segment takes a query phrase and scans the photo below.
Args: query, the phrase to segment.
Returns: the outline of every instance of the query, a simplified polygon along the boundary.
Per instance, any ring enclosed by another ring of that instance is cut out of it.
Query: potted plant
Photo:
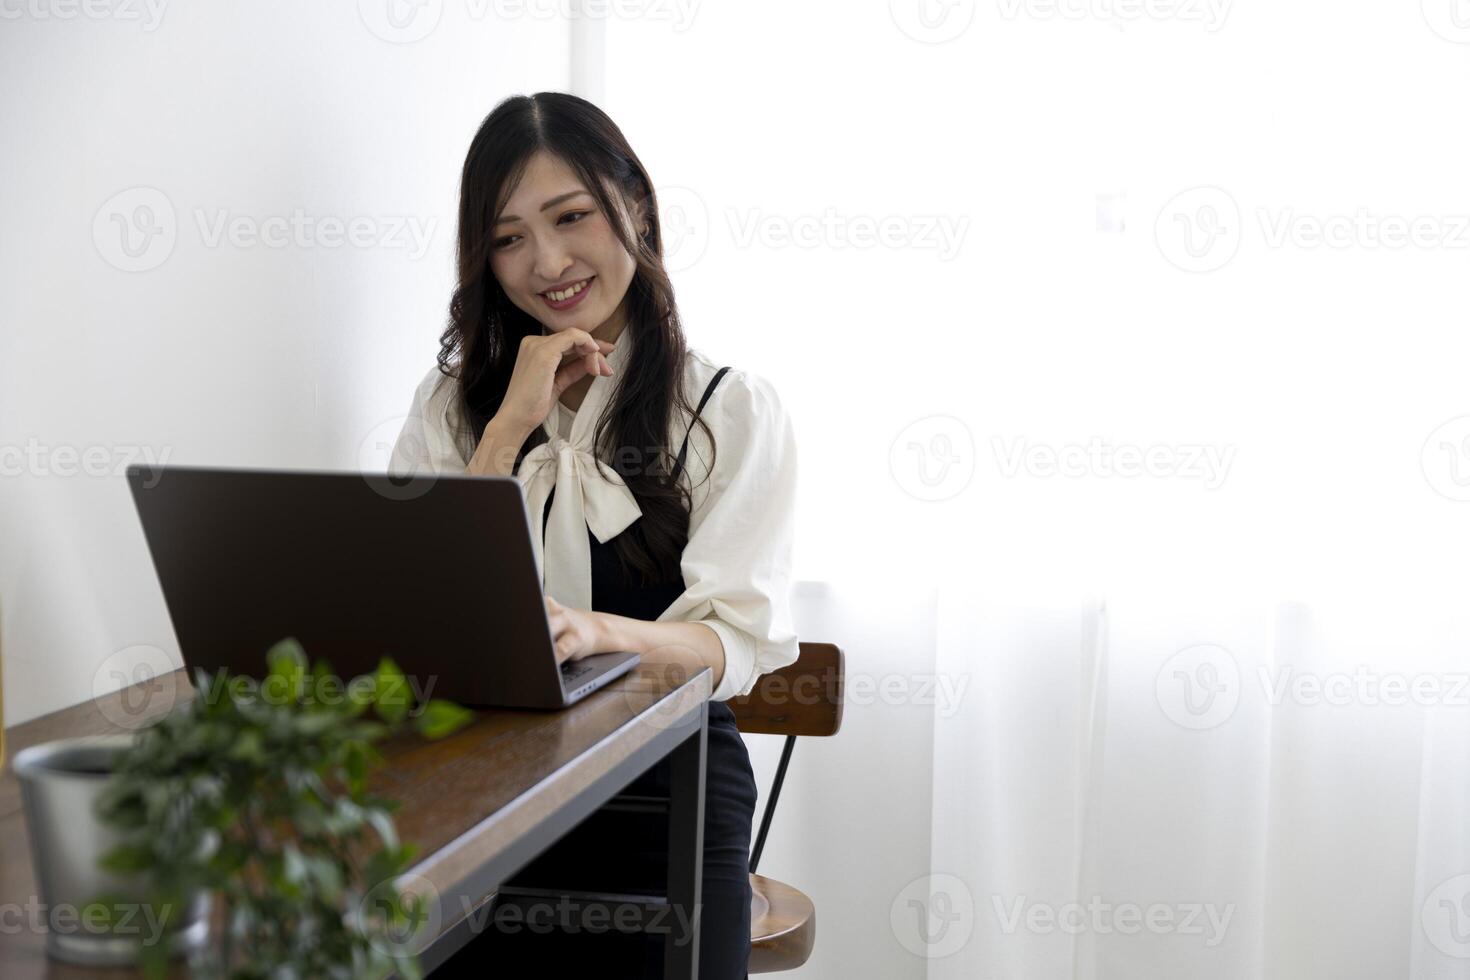
[[[426,911],[393,885],[417,850],[398,839],[391,813],[399,803],[367,792],[368,770],[383,760],[371,743],[410,727],[428,739],[442,739],[473,719],[472,711],[438,698],[414,707],[406,677],[388,657],[381,660],[376,673],[341,683],[323,660],[310,666],[297,640],[287,638],[269,649],[265,680],[198,670],[195,675],[196,696],[144,730],[117,759],[94,812],[120,841],[102,859],[107,872],[137,875],[145,884],[149,913],[168,930],[185,921],[202,893],[222,906],[223,934],[190,951],[190,968],[198,976],[236,980],[268,978],[422,977],[416,951],[404,942],[425,919]],[[168,942],[140,943],[138,961],[150,979],[166,976],[170,951]],[[98,899],[101,908],[119,908],[115,895]]]

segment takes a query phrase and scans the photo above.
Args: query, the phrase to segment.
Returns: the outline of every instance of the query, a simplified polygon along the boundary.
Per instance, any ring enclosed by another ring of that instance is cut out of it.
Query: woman
[[[748,755],[724,699],[749,692],[758,676],[796,660],[788,596],[796,483],[795,445],[792,424],[773,388],[756,374],[719,367],[686,344],[662,256],[661,231],[652,182],[615,124],[590,102],[559,92],[507,98],[484,120],[469,149],[462,173],[458,242],[458,281],[436,366],[423,380],[389,466],[394,474],[428,471],[516,476],[526,495],[557,655],[562,662],[616,649],[639,652],[643,662],[688,675],[709,666],[715,683],[709,709],[699,976],[710,979],[745,977],[750,925],[748,858],[756,793]],[[661,976],[662,942],[642,934],[577,930],[547,936],[497,931],[493,923],[445,966],[445,975],[503,969],[519,954],[538,969],[583,964],[613,976]],[[517,879],[569,888],[587,887],[589,878],[624,890],[663,879],[663,818],[645,816],[608,834],[607,822],[634,818],[599,814],[577,828]],[[629,785],[629,793],[668,793],[666,762]]]

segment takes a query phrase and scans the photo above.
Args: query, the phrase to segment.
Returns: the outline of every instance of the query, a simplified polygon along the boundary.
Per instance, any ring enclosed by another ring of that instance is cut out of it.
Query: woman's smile
[[[580,304],[588,293],[596,277],[592,276],[575,282],[565,289],[559,290],[549,290],[538,294],[546,304],[556,311],[563,311],[568,310]]]

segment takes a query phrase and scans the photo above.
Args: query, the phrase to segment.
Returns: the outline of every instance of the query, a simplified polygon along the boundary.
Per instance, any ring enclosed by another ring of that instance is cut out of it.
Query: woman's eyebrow
[[[549,200],[539,209],[543,212],[573,197],[590,193],[584,190],[575,190],[557,196]],[[513,215],[503,215],[494,222],[493,227],[501,224],[522,220],[518,217]]]

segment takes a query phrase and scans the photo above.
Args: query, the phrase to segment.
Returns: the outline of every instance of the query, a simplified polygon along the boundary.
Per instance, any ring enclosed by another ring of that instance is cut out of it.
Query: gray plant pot
[[[11,761],[20,783],[35,872],[47,924],[46,955],[60,961],[93,966],[135,964],[143,941],[161,941],[159,925],[140,911],[108,930],[81,915],[86,905],[104,893],[130,896],[142,894],[138,876],[119,876],[98,868],[99,857],[120,843],[118,833],[95,817],[93,806],[111,772],[113,760],[136,740],[136,735],[110,735],[62,739],[26,748]],[[210,894],[202,892],[193,898],[183,922],[165,941],[175,956],[197,949],[208,939]]]

